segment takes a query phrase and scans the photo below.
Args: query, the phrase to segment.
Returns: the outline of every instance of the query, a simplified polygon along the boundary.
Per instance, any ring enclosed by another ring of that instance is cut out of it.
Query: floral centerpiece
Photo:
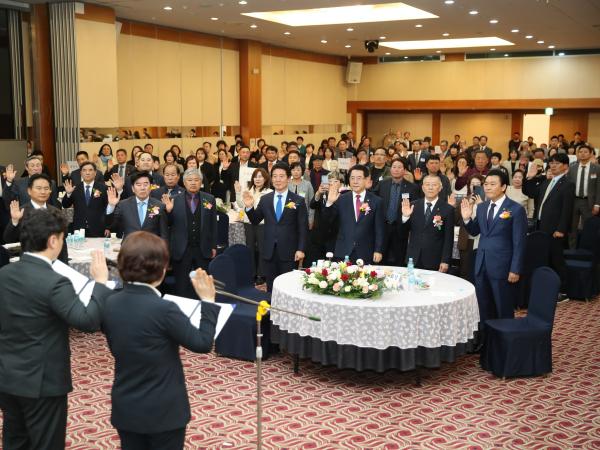
[[[353,263],[351,261],[333,262],[329,259],[334,256],[330,253],[326,254],[328,260],[322,261],[318,264],[306,269],[303,275],[303,288],[319,294],[337,296],[355,299],[376,298],[381,296],[384,289],[391,288],[392,280],[387,278],[383,270],[367,265],[360,259]]]

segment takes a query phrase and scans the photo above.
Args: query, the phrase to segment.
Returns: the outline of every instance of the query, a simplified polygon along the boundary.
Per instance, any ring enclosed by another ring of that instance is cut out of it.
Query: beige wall
[[[345,68],[338,65],[310,62],[267,55],[262,55],[262,125],[323,124],[346,124],[346,84],[344,79]]]
[[[75,20],[77,69],[79,104],[80,127],[118,127],[118,121],[117,56],[117,45],[115,24],[79,19]]]
[[[398,131],[410,131],[412,139],[421,139],[427,136],[431,137],[432,133],[432,113],[368,113],[367,120],[368,132],[373,141],[374,145],[382,145],[383,137],[390,132],[394,134]]]
[[[511,128],[512,118],[510,114],[498,113],[441,113],[440,130],[440,139],[445,139],[452,143],[455,134],[460,134],[462,139],[466,140],[467,144],[471,146],[472,136],[488,135],[488,144],[494,151],[498,151],[505,155],[508,153],[508,143],[512,134]]]
[[[600,98],[600,83],[597,78],[600,71],[600,55],[589,56],[491,59],[487,60],[473,60],[461,62],[412,62],[386,63],[374,65],[364,65],[360,84],[347,87],[348,100],[429,100],[502,99],[569,98]]]
[[[237,51],[222,50],[223,67],[221,71],[221,49],[121,34],[117,42],[119,117],[119,126],[143,125],[148,126],[211,126],[221,124],[233,126],[239,125],[239,59]]]

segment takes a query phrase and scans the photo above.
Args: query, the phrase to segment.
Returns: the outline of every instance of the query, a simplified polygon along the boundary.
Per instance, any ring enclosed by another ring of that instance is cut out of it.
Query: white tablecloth
[[[302,271],[293,271],[275,278],[272,296],[272,305],[303,313],[320,317],[322,322],[316,322],[271,310],[271,321],[284,331],[336,343],[383,350],[389,347],[408,349],[420,347],[435,348],[443,346],[455,346],[471,339],[478,326],[479,314],[474,285],[460,278],[436,272],[418,271],[432,285],[429,290],[412,292],[406,291],[387,291],[378,299],[355,300],[315,294],[301,287]]]
[[[91,258],[91,250],[98,249],[103,250],[104,238],[86,238],[81,248],[75,249],[72,245],[68,245],[69,264],[72,268],[89,277],[90,276],[89,269]],[[111,251],[109,255],[106,255],[107,259],[113,262],[117,263],[118,253],[116,250],[120,249],[121,239],[114,240],[111,240]],[[115,268],[111,267],[109,268],[111,279],[118,278],[118,272]]]

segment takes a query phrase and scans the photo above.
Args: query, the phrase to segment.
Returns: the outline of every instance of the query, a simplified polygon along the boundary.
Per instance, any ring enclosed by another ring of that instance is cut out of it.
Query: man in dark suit
[[[49,177],[44,174],[34,174],[28,178],[28,192],[29,202],[20,206],[18,200],[13,200],[10,204],[10,214],[11,218],[4,231],[4,241],[7,243],[19,242],[21,238],[21,222],[28,217],[31,212],[38,209],[59,210],[49,204],[51,192],[51,183]],[[68,263],[68,252],[66,243],[65,242],[59,255],[58,259],[65,263]]]
[[[423,179],[422,187],[425,197],[415,201],[411,204],[407,198],[402,201],[402,222],[404,226],[410,229],[410,235],[408,243],[407,258],[412,258],[416,268],[439,271],[444,273],[448,271],[451,260],[454,234],[454,209],[439,195],[442,191],[442,184],[438,176],[428,175]]]
[[[0,236],[2,236],[7,223],[10,217],[9,210],[7,206],[4,201],[4,193],[7,188],[6,183],[5,176],[6,168],[0,165]]]
[[[323,156],[318,155],[313,158],[313,168],[308,172],[308,176],[304,176],[310,181],[314,191],[317,192],[320,186],[324,175],[328,175],[329,171],[323,168]]]
[[[111,178],[113,185],[117,190],[121,199],[125,199],[134,195],[132,187],[133,181],[133,177],[135,173],[146,173],[150,178],[150,190],[157,189],[165,184],[163,176],[158,173],[153,171],[154,163],[152,154],[147,152],[140,152],[138,155],[138,165],[137,170],[133,171],[130,176],[126,177],[124,181],[120,176],[113,174]]]
[[[493,153],[493,150],[489,147],[487,145],[488,137],[482,134],[479,138],[479,143],[480,147],[478,151],[484,151],[487,156],[490,161]]]
[[[128,163],[128,158],[127,151],[123,149],[117,149],[116,154],[117,164],[113,164],[111,168],[107,168],[106,172],[104,176],[105,181],[109,181],[113,174],[118,174],[121,178],[126,179],[135,170],[134,166]],[[110,162],[113,160],[109,160],[109,164]]]
[[[392,161],[390,170],[391,178],[385,179],[378,184],[377,188],[374,192],[382,199],[382,207],[385,214],[385,222],[383,248],[383,261],[385,265],[400,266],[404,264],[405,260],[408,238],[408,228],[398,226],[400,215],[401,203],[403,199],[407,199],[411,202],[415,201],[419,196],[418,189],[416,185],[405,180],[404,177],[408,164],[405,157]]]
[[[418,167],[414,172],[415,184],[422,190],[422,183],[426,175],[430,175],[438,177],[442,185],[442,189],[439,195],[443,201],[447,201],[448,198],[452,191],[450,180],[446,175],[441,172],[441,161],[438,155],[433,154],[428,157],[426,164],[426,171],[422,172]]]
[[[412,153],[408,155],[408,159],[409,171],[414,172],[418,167],[421,172],[425,173],[427,169],[426,167],[426,163],[430,155],[428,151],[422,149],[420,140],[416,139],[411,143],[412,149]]]
[[[259,167],[264,168],[270,176],[272,170],[275,165],[282,162],[277,160],[278,151],[275,146],[268,146],[265,152],[265,156],[266,160],[265,162],[259,165]]]
[[[304,257],[307,238],[308,224],[308,215],[304,198],[288,190],[288,183],[291,175],[290,168],[284,164],[279,164],[273,167],[271,174],[271,181],[275,192],[262,196],[256,209],[253,206],[254,200],[252,194],[248,191],[244,191],[243,198],[247,216],[252,224],[257,225],[264,220],[264,238],[262,247],[258,250],[263,261],[268,290],[271,291],[274,279],[279,275],[293,270]]]
[[[200,267],[206,270],[211,259],[216,256],[217,236],[217,215],[215,198],[211,195],[200,190],[202,183],[202,172],[197,169],[189,169],[184,172],[183,180],[185,188],[185,192],[172,199],[165,193],[162,200],[166,208],[170,230],[170,249],[173,272],[175,279],[177,294],[186,297],[194,297],[194,292],[190,281],[189,274],[192,269]]]
[[[577,151],[578,162],[569,166],[568,177],[571,182],[575,184],[575,195],[571,228],[571,233],[569,237],[569,243],[571,248],[575,248],[577,241],[577,232],[581,221],[581,226],[593,215],[598,216],[600,213],[600,165],[591,163],[591,157],[593,153],[592,147],[587,145],[581,145]]]
[[[41,449],[64,450],[67,418],[67,395],[72,389],[70,368],[69,327],[91,332],[100,329],[100,314],[106,297],[112,292],[103,285],[108,280],[108,270],[102,252],[94,252],[90,271],[96,282],[89,305],[83,306],[70,281],[53,270],[52,263],[62,250],[66,223],[60,211],[53,209],[32,211],[22,220],[21,243],[24,253],[19,261],[0,268],[0,388],[0,407],[3,412],[3,446],[4,450],[23,449]]]
[[[473,236],[480,236],[475,265],[475,285],[480,314],[481,324],[489,319],[502,318],[512,318],[514,314],[514,300],[516,296],[516,285],[522,272],[527,230],[527,215],[525,209],[519,204],[506,197],[505,193],[509,177],[502,171],[494,170],[487,175],[484,185],[485,195],[488,200],[478,205],[475,219],[471,220],[474,205],[466,198],[461,202],[461,215],[467,231]]]
[[[89,154],[85,151],[81,150],[76,153],[76,161],[79,167],[79,168],[69,173],[69,167],[65,162],[60,165],[61,176],[63,184],[69,179],[74,187],[81,182],[81,168],[83,163],[89,161]],[[100,172],[96,170],[96,177],[95,179],[96,183],[104,183],[104,175]]]
[[[107,226],[114,232],[122,233],[124,239],[132,232],[141,230],[151,232],[168,241],[168,226],[167,217],[164,204],[160,201],[150,197],[151,181],[151,176],[146,172],[136,172],[131,177],[133,196],[120,201],[115,188],[108,188],[108,205],[106,211],[107,216],[106,221]]]
[[[151,197],[156,199],[161,200],[166,193],[171,199],[185,191],[179,184],[180,176],[181,175],[179,167],[177,164],[166,164],[163,169],[163,176],[165,183],[165,185],[151,191]]]
[[[536,228],[552,237],[550,249],[551,266],[561,278],[561,292],[559,300],[565,300],[566,282],[567,273],[563,252],[566,247],[572,219],[573,203],[575,195],[575,185],[566,175],[569,169],[569,157],[563,153],[557,153],[550,157],[549,164],[551,179],[546,179],[540,182],[536,181],[537,166],[532,164],[527,174],[526,180],[523,186],[523,193],[535,201],[534,217],[537,221]]]
[[[342,184],[343,176],[340,176],[335,173],[329,173],[327,183],[321,183],[309,205],[310,209],[314,210],[314,217],[313,226],[309,232],[309,245],[305,262],[306,267],[319,260],[325,258],[326,253],[333,252],[337,238],[338,226],[337,220],[327,220],[327,216],[323,216],[323,211],[327,204],[329,188],[333,185],[333,189],[339,190]]]
[[[240,168],[245,167],[251,168],[255,168],[258,166],[250,160],[251,151],[248,146],[243,145],[239,150],[238,156],[237,160],[232,162],[228,170],[230,177],[230,185],[229,189],[231,193],[231,202],[235,201],[235,190],[234,186],[236,181],[239,181],[240,173]]]
[[[377,263],[382,261],[384,229],[384,213],[381,198],[366,190],[369,174],[368,167],[360,165],[354,165],[349,171],[349,178],[351,191],[341,194],[336,190],[330,189],[326,207],[322,213],[338,218],[339,222],[339,229],[334,254],[336,258],[344,260],[347,255],[353,262],[360,258],[368,264],[372,262]]]
[[[6,175],[6,180],[3,198],[6,206],[10,205],[11,201],[18,200],[21,207],[29,203],[30,199],[28,191],[28,182],[30,177],[36,174],[41,174],[43,170],[43,164],[40,156],[30,156],[25,160],[25,165],[28,177],[19,178],[15,180],[16,172],[13,168],[7,167],[5,171]],[[58,190],[55,182],[51,179],[51,193],[48,201],[53,207],[61,208],[61,204],[58,200]]]
[[[80,168],[82,181],[78,185],[74,185],[69,179],[64,182],[65,195],[62,202],[64,209],[73,206],[74,210],[73,221],[73,229],[77,230],[84,227],[86,237],[102,237],[106,235],[105,218],[105,213],[108,201],[106,186],[102,180],[99,184],[96,180],[97,169],[93,162],[85,161]]]

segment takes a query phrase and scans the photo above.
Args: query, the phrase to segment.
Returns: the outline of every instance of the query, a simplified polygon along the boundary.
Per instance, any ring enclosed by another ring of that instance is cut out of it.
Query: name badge
[[[597,178],[597,174],[591,174],[590,177],[590,179],[595,179]]]
[[[425,158],[423,157],[421,157],[420,160],[420,162],[425,162]]]
[[[402,199],[408,199],[410,198],[410,194],[408,193],[402,193]]]
[[[304,198],[306,195],[306,193],[304,192],[299,192],[298,195]]]
[[[383,176],[380,176],[379,179],[379,181],[382,181],[383,180]]]

